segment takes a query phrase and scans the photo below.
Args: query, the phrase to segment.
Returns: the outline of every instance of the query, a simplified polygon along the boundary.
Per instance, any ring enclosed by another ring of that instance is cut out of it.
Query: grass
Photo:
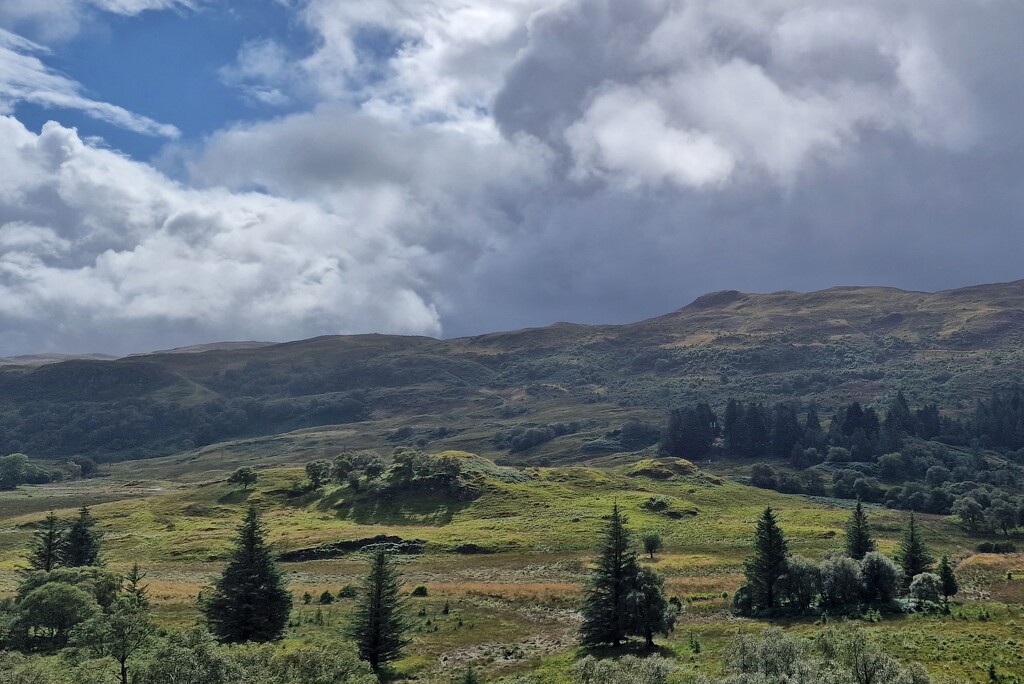
[[[683,599],[688,607],[676,632],[663,645],[678,661],[678,681],[696,672],[718,672],[729,642],[737,632],[761,629],[766,623],[732,617],[727,598],[741,582],[741,562],[748,553],[755,519],[767,504],[777,510],[792,552],[816,558],[840,549],[850,502],[788,495],[757,489],[701,472],[660,479],[639,475],[633,465],[607,469],[575,467],[502,469],[464,454],[465,466],[483,483],[483,494],[475,501],[454,503],[435,496],[417,496],[349,506],[353,492],[332,485],[316,496],[293,501],[285,493],[305,477],[298,467],[263,470],[256,488],[243,493],[219,479],[175,485],[150,463],[155,479],[143,480],[134,464],[115,466],[105,478],[32,488],[0,495],[0,592],[12,592],[33,527],[51,506],[68,518],[80,504],[91,504],[104,538],[105,558],[110,568],[121,571],[138,559],[146,569],[159,623],[167,627],[185,627],[199,618],[194,597],[219,572],[235,528],[248,504],[261,506],[273,545],[282,551],[383,534],[427,541],[424,554],[399,558],[406,588],[425,584],[429,597],[408,600],[414,646],[398,665],[399,673],[429,681],[447,681],[454,669],[473,663],[489,676],[534,671],[548,681],[565,681],[568,665],[578,651],[574,641],[579,593],[586,580],[594,543],[614,500],[624,509],[635,534],[657,529],[665,542],[665,551],[642,561],[665,575],[667,592]],[[983,681],[979,668],[992,662],[1007,672],[1020,671],[1019,648],[1007,645],[1023,643],[1024,556],[972,555],[960,564],[966,602],[949,617],[909,616],[866,626],[900,658],[924,660],[936,675],[950,682]],[[306,591],[315,597],[361,579],[366,561],[356,553],[335,559],[283,564],[296,600]],[[298,600],[288,638],[340,638],[352,600],[341,600],[329,606],[303,605]],[[933,551],[961,559],[974,545],[949,518],[918,516]],[[873,508],[868,512],[882,551],[893,553],[906,516],[901,512]],[[672,501],[671,510],[697,511],[677,519],[641,507],[652,495]],[[811,620],[783,622],[788,629],[810,633],[817,629]],[[451,552],[464,543],[499,552],[468,555]],[[701,653],[692,653],[691,636],[701,642]],[[1008,581],[1005,574],[1016,569],[1022,576]],[[168,458],[168,475],[179,466]]]

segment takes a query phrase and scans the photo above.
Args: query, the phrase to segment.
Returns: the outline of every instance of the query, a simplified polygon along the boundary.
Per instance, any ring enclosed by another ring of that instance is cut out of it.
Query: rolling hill
[[[136,459],[187,451],[226,441],[251,439],[314,428],[337,436],[333,443],[361,448],[410,444],[435,448],[460,448],[525,462],[578,460],[580,446],[615,430],[632,416],[659,424],[670,407],[703,399],[720,406],[727,397],[765,401],[794,400],[828,409],[842,401],[878,402],[902,389],[912,404],[935,402],[948,413],[965,410],[994,387],[1019,382],[1024,372],[1024,281],[929,293],[874,287],[841,287],[817,292],[756,294],[726,291],[709,294],[668,315],[631,324],[594,326],[567,324],[449,340],[383,335],[329,336],[281,344],[223,343],[109,360],[80,358],[48,363],[0,366],[0,453],[21,451],[41,460],[83,454],[102,461]],[[560,426],[556,439],[511,453],[503,433],[549,425]]]

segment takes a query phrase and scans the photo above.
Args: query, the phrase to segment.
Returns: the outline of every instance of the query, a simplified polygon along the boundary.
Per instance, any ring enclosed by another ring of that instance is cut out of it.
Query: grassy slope
[[[97,502],[94,511],[106,536],[106,557],[111,568],[122,569],[138,558],[147,568],[162,623],[184,625],[196,619],[194,595],[216,573],[244,507],[253,502],[264,508],[272,542],[282,551],[384,533],[427,540],[425,555],[402,558],[407,585],[428,585],[431,597],[411,601],[415,646],[400,667],[430,680],[445,680],[456,663],[473,662],[494,673],[540,667],[559,680],[574,648],[575,609],[594,539],[614,499],[627,511],[633,531],[660,530],[667,548],[652,564],[666,574],[669,593],[694,600],[667,647],[681,660],[681,672],[718,667],[726,642],[738,630],[759,629],[758,622],[732,619],[720,594],[737,588],[755,517],[766,504],[777,508],[794,552],[817,558],[841,546],[841,527],[849,512],[844,503],[762,491],[703,474],[661,481],[628,476],[629,466],[612,470],[584,468],[530,469],[528,482],[512,482],[485,460],[469,460],[466,468],[485,472],[486,493],[474,502],[454,503],[431,497],[411,497],[374,506],[359,501],[347,507],[350,491],[329,488],[320,499],[290,502],[281,492],[303,478],[300,469],[265,470],[255,491],[242,493],[217,480],[157,490],[161,480],[139,480],[125,463],[108,478],[58,487],[29,488],[0,498],[0,589],[11,591],[32,525],[41,518],[39,503],[66,507],[65,516],[83,502]],[[1019,629],[1024,582],[1005,581],[1005,574],[1021,557],[973,556],[960,569],[969,601],[961,611],[968,619],[913,617],[869,626],[901,656],[926,661],[936,674],[946,673],[954,681],[983,681],[979,663],[1004,661],[1005,667],[1021,667],[1019,652],[1006,643],[1024,638]],[[358,579],[365,563],[356,555],[337,559],[285,565],[295,595],[333,590]],[[323,608],[324,625],[312,624],[317,606],[299,606],[292,636],[337,635],[351,601]],[[935,550],[962,558],[973,544],[948,520],[926,516],[923,522]],[[904,515],[898,512],[873,508],[871,518],[884,551],[893,552]],[[643,510],[639,505],[653,494],[670,498],[673,510],[698,512],[677,520]],[[464,542],[507,549],[491,555],[458,555],[449,549]],[[692,633],[702,642],[702,654],[694,655],[687,644]],[[982,606],[988,607],[992,620],[978,621]],[[811,624],[797,621],[792,628],[810,631]],[[453,608],[447,616],[440,613],[445,600]]]

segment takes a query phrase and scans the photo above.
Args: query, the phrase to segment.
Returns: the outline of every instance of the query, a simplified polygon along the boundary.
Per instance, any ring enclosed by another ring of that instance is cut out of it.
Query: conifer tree
[[[369,663],[374,672],[379,672],[382,666],[398,658],[409,640],[404,636],[409,627],[404,612],[405,607],[400,595],[402,585],[393,559],[387,551],[380,549],[373,552],[370,561],[370,571],[363,583],[361,595],[348,630],[348,636],[355,641],[361,658]]]
[[[941,591],[946,601],[959,592],[959,586],[954,571],[949,563],[948,556],[944,555],[941,559],[939,566],[938,572],[941,582]]]
[[[291,594],[286,590],[285,581],[265,540],[266,533],[257,509],[252,505],[239,528],[229,563],[215,584],[209,597],[204,598],[202,608],[212,632],[222,641],[232,643],[253,641],[266,642],[279,638],[285,628],[292,604]]]
[[[95,521],[87,507],[83,506],[80,510],[78,518],[73,522],[68,530],[63,543],[60,564],[67,567],[74,567],[97,566],[102,564],[100,559],[101,535],[94,529]]]
[[[908,588],[916,575],[930,571],[933,560],[919,533],[916,522],[916,516],[911,512],[908,526],[905,531],[899,549],[899,558],[903,573],[903,579],[904,589]]]
[[[754,610],[777,608],[778,598],[775,590],[777,581],[786,571],[788,547],[784,534],[779,527],[774,513],[769,505],[758,521],[755,536],[755,554],[744,562],[744,570]]]
[[[124,590],[127,598],[140,608],[148,609],[150,604],[148,594],[148,585],[143,585],[142,582],[146,577],[146,573],[143,573],[137,561],[125,576],[125,583]]]
[[[583,623],[580,629],[581,641],[587,645],[610,644],[616,648],[629,633],[631,624],[628,596],[635,586],[638,569],[636,554],[632,549],[631,535],[626,526],[626,520],[616,503],[600,544],[597,566],[585,591],[583,609]]]
[[[876,544],[872,538],[866,514],[863,509],[862,501],[858,498],[855,508],[846,525],[845,532],[845,540],[846,552],[849,557],[859,561],[863,559],[866,554],[876,550]]]
[[[64,524],[51,510],[45,519],[42,527],[33,534],[28,560],[31,571],[50,572],[60,564],[63,555],[64,539]]]

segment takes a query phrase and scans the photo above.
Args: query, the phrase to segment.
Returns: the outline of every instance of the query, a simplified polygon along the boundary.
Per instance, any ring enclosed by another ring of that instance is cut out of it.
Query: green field
[[[643,465],[504,469],[483,458],[462,454],[464,475],[483,493],[471,502],[424,494],[380,501],[332,484],[317,494],[289,495],[305,479],[301,468],[263,469],[256,488],[245,492],[224,482],[225,471],[246,460],[208,453],[195,463],[204,476],[185,483],[178,479],[179,458],[114,466],[97,479],[25,488],[0,495],[0,592],[12,593],[32,530],[51,505],[68,518],[77,506],[90,503],[104,537],[104,555],[109,568],[122,571],[137,559],[147,571],[158,620],[165,627],[185,627],[197,621],[196,594],[220,569],[234,529],[249,504],[261,507],[275,548],[282,552],[385,534],[426,542],[421,554],[400,557],[406,587],[427,586],[429,597],[410,599],[409,610],[414,623],[413,644],[397,670],[424,681],[448,681],[456,668],[473,663],[490,677],[532,670],[560,682],[579,651],[575,641],[578,602],[597,535],[615,500],[623,508],[633,532],[660,531],[666,549],[648,562],[666,576],[666,592],[687,602],[674,634],[661,643],[677,662],[676,678],[681,682],[697,671],[719,673],[724,649],[736,633],[764,628],[767,623],[732,616],[727,597],[741,584],[741,561],[749,553],[754,520],[767,504],[777,509],[792,552],[816,559],[840,548],[850,502],[786,495],[742,485],[725,476],[682,467],[669,479],[652,479]],[[1020,644],[1024,642],[1024,555],[971,555],[977,540],[966,537],[951,518],[920,517],[932,550],[958,560],[962,592],[951,616],[911,616],[864,623],[897,658],[923,661],[938,682],[986,682],[990,663],[1006,674],[1024,672]],[[283,564],[297,600],[306,591],[315,597],[359,580],[366,562],[358,553],[335,558]],[[288,638],[324,637],[338,640],[352,601],[342,599],[330,606],[304,605],[298,600]],[[869,514],[882,552],[893,553],[906,514],[872,507]],[[820,628],[811,619],[786,621],[785,627],[805,633]],[[670,502],[666,512],[646,511],[641,505],[655,495]]]

